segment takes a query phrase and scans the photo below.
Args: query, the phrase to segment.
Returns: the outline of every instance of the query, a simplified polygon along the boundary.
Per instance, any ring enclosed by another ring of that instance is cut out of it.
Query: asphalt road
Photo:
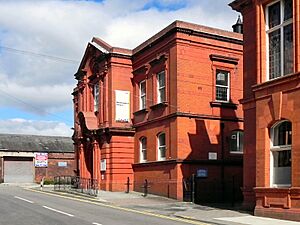
[[[19,187],[9,186],[0,187],[0,225],[83,225],[158,225],[162,224],[166,225],[201,224],[201,223],[190,222],[179,219],[162,216],[141,211],[112,206],[83,199],[82,200],[70,197],[58,196],[45,193],[41,193],[28,190]]]

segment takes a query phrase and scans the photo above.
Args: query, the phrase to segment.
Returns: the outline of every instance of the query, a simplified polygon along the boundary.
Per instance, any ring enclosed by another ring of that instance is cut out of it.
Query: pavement
[[[100,191],[98,195],[98,200],[125,207],[138,210],[141,210],[153,213],[193,220],[209,224],[228,225],[300,225],[300,222],[274,219],[254,216],[249,212],[241,211],[238,206],[231,209],[227,209],[223,206],[225,205],[213,206],[200,205],[189,202],[183,202],[163,197],[149,194],[145,197],[143,197],[142,193],[134,192],[127,193],[121,192],[114,192]]]
[[[104,191],[100,190],[97,197],[92,197],[76,192],[68,192],[68,194],[78,197],[89,197],[94,201],[98,201],[106,204],[119,206],[120,207],[143,211],[150,213],[173,217],[182,218],[193,221],[197,221],[201,224],[230,225],[300,225],[300,222],[298,222],[261,217],[254,216],[249,212],[240,210],[239,206],[229,209],[221,205],[207,206],[209,205],[200,205],[189,202],[183,202],[168,198],[149,194],[145,197],[140,192],[132,192],[128,193],[122,192],[114,192]],[[44,187],[42,191],[49,192],[54,192],[60,194],[65,194],[58,191],[54,191],[54,187],[50,185]],[[29,188],[40,189],[40,185],[28,184],[23,187]]]

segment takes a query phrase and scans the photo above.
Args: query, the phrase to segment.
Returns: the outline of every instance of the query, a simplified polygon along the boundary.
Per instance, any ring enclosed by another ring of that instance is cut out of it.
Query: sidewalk
[[[296,225],[300,225],[300,222],[297,222],[260,217],[253,216],[248,212],[242,212],[237,209],[233,210],[224,209],[210,206],[199,205],[188,202],[183,202],[159,196],[149,194],[145,197],[143,197],[142,193],[136,192],[124,193],[126,192],[109,192],[100,190],[96,199],[101,202],[112,205],[153,213],[167,216],[183,218],[210,224],[225,225]],[[42,191],[53,191],[53,186],[45,186]]]
[[[116,205],[134,209],[139,210],[170,216],[179,217],[187,219],[195,220],[206,223],[224,225],[296,225],[300,225],[300,223],[298,222],[259,217],[252,216],[249,212],[243,212],[236,210],[230,210],[207,206],[199,205],[187,202],[182,202],[175,200],[153,195],[147,195],[147,197],[143,197],[141,193],[133,192],[127,194],[123,192],[112,192],[100,191],[98,195],[98,200],[108,202]]]

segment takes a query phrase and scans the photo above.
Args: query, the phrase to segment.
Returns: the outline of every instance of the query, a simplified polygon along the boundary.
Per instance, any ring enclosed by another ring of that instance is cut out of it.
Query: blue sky
[[[0,0],[0,112],[0,133],[20,133],[67,136],[72,136],[73,118],[72,91],[76,83],[73,76],[78,67],[88,41],[97,36],[113,46],[129,48],[135,47],[171,23],[175,20],[181,20],[228,30],[231,30],[231,25],[237,20],[237,15],[227,4],[231,1],[223,0],[107,0],[100,1],[54,0],[42,1],[26,0],[22,1],[16,0],[6,1]]]

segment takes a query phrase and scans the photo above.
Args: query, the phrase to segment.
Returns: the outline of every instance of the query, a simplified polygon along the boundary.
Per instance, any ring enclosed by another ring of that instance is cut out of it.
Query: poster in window
[[[48,153],[36,153],[34,154],[35,156],[35,167],[48,167]]]
[[[217,80],[220,81],[225,81],[225,74],[221,72],[220,71],[217,75]]]
[[[129,122],[130,116],[130,92],[128,91],[115,90],[116,104],[116,108],[115,117],[116,122]]]

